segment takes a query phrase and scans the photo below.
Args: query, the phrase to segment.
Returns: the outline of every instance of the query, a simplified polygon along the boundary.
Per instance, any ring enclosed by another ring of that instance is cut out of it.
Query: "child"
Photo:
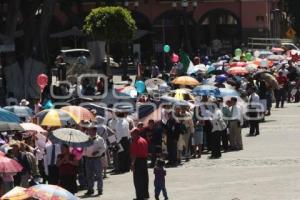
[[[155,199],[158,200],[159,200],[159,196],[161,191],[162,191],[164,196],[165,200],[168,200],[167,191],[165,185],[165,180],[166,172],[164,168],[165,163],[164,162],[163,160],[159,159],[156,163],[156,167],[154,169],[155,181],[154,179],[155,193]]]

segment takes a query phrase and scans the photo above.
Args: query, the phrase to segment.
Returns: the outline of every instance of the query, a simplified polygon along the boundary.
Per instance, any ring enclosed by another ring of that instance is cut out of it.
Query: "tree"
[[[296,30],[298,38],[300,34],[300,11],[299,13],[300,1],[298,0],[281,0],[279,3],[279,4],[282,9],[282,10],[286,10],[288,15],[291,17],[291,26]]]
[[[83,28],[86,32],[88,34],[98,39],[105,40],[106,44],[107,57],[106,74],[110,74],[110,59],[108,59],[110,54],[110,44],[114,42],[126,42],[132,38],[134,33],[137,28],[134,20],[131,15],[130,11],[124,8],[120,7],[98,7],[100,8],[93,9],[90,13],[85,19],[85,24]]]

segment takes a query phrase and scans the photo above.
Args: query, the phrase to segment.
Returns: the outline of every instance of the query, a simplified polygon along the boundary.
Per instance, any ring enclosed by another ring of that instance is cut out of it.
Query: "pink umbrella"
[[[4,154],[1,150],[0,153],[0,157],[1,157],[5,156],[5,152]]]
[[[20,124],[22,128],[26,131],[37,131],[35,132],[43,133],[48,132],[41,127],[40,126],[33,123],[22,123]]]
[[[233,62],[228,65],[231,67],[244,67],[248,64],[245,62]]]
[[[233,75],[245,75],[249,73],[246,68],[242,67],[233,67],[229,69],[228,69],[227,73]]]
[[[22,171],[23,167],[16,161],[13,159],[9,159],[11,158],[5,157],[4,156],[0,158],[0,173],[16,173]]]

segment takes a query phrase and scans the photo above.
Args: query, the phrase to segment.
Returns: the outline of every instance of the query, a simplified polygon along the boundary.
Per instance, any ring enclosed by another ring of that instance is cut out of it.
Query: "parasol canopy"
[[[0,122],[11,122],[18,123],[20,122],[20,118],[16,115],[15,114],[4,109],[0,108]]]
[[[20,126],[26,131],[33,131],[41,133],[43,133],[48,132],[40,126],[36,124],[32,123],[21,123]]]
[[[26,188],[20,187],[16,186],[18,187],[15,187],[11,190],[5,194],[0,198],[2,200],[22,200],[30,198],[30,194],[29,196],[26,192]]]
[[[189,76],[181,76],[176,78],[172,81],[172,84],[179,85],[192,86],[196,86],[201,84],[194,78]]]
[[[62,107],[61,109],[68,112],[73,114],[75,116],[81,121],[85,120],[89,120],[93,121],[95,118],[93,114],[87,109],[83,107],[79,106],[64,106],[66,107]]]
[[[3,156],[2,156],[0,160],[0,173],[16,173],[21,172],[23,168],[16,160]]]
[[[229,68],[227,71],[228,74],[235,75],[245,75],[249,73],[246,68],[242,67],[231,67],[233,68]]]
[[[17,123],[1,122],[0,122],[0,132],[13,131],[26,131]]]
[[[170,96],[175,98],[179,100],[192,101],[196,100],[195,99],[194,97],[188,89],[176,89],[178,90],[171,91],[169,95]]]
[[[7,106],[2,109],[4,109],[11,112],[15,114],[19,117],[32,117],[33,115],[33,110],[27,106],[20,106],[14,105],[16,106]]]
[[[70,125],[78,124],[80,121],[77,117],[73,115],[73,114],[63,110],[55,109],[46,109],[48,110],[44,110],[38,113],[37,114],[36,116],[40,125],[42,126],[59,127]]]
[[[192,92],[194,95],[201,96],[205,95],[210,96],[220,96],[220,92],[219,88],[216,87],[211,85],[200,85],[202,86],[198,86],[192,90]]]

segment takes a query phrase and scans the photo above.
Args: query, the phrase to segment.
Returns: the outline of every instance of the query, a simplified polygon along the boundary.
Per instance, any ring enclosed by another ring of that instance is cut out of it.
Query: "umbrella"
[[[35,131],[41,133],[43,133],[48,132],[40,126],[36,124],[32,123],[21,123],[20,126],[26,131]]]
[[[249,73],[244,67],[233,67],[227,70],[228,75],[229,74],[234,75],[245,75]]]
[[[194,104],[192,104],[187,101],[183,100],[179,100],[173,97],[167,96],[162,96],[160,99],[161,101],[166,102],[177,105],[187,106],[191,106]]]
[[[286,59],[287,58],[283,55],[270,55],[269,57],[268,55],[268,60],[275,61],[281,61]]]
[[[215,82],[219,83],[223,83],[229,78],[224,74],[220,75],[217,75],[215,79]]]
[[[203,64],[198,64],[200,65],[195,65],[191,67],[188,68],[187,74],[190,74],[188,75],[199,72],[205,73],[207,70],[206,66]]]
[[[245,62],[232,62],[228,65],[231,67],[244,67],[248,64]]]
[[[281,53],[285,51],[283,48],[273,47],[271,50],[272,52]]]
[[[175,99],[182,100],[191,101],[195,100],[194,96],[186,89],[176,89],[178,90],[171,91],[169,95],[172,97],[177,98]]]
[[[12,122],[16,123],[20,122],[20,118],[16,115],[15,114],[4,109],[0,108],[0,123],[1,121],[4,122]]]
[[[71,113],[78,118],[79,118],[80,121],[87,120],[94,120],[95,118],[93,114],[87,109],[83,107],[79,106],[66,106],[61,108],[63,110]]]
[[[220,96],[220,92],[219,88],[215,87],[216,86],[206,85],[201,85],[203,86],[198,86],[192,90],[192,93],[195,95],[201,96],[205,95],[210,96]]]
[[[36,116],[40,125],[43,126],[58,127],[62,127],[62,126],[78,124],[80,121],[77,117],[73,115],[73,114],[63,110],[55,109],[46,109],[48,110],[44,110],[38,113],[37,114]]]
[[[19,186],[15,187],[11,190],[5,194],[0,198],[2,200],[22,200],[30,198],[30,194],[29,196],[26,191],[28,189],[21,187],[17,187]]]
[[[260,79],[265,81],[266,82],[268,86],[272,87],[273,89],[277,89],[279,86],[277,81],[275,77],[272,75],[268,73],[261,73],[260,75]]]
[[[135,87],[131,86],[127,86],[119,89],[116,89],[117,94],[121,96],[128,96],[132,98],[136,98],[137,96],[137,91]]]
[[[1,122],[0,122],[0,132],[13,131],[26,131],[17,123]]]
[[[17,173],[21,171],[22,171],[23,167],[15,160],[7,157],[1,157],[0,162],[0,173]]]
[[[59,33],[55,33],[50,35],[51,38],[63,38],[72,36],[74,37],[75,49],[77,46],[77,37],[84,37],[85,35],[82,30],[81,30],[77,27],[75,26],[70,29]]]
[[[220,91],[220,96],[223,97],[228,97],[226,96],[231,97],[239,97],[240,95],[236,90],[227,88],[221,88],[219,89]]]
[[[27,106],[18,106],[14,105],[16,106],[7,106],[2,109],[4,109],[13,113],[14,113],[19,117],[31,117],[33,116],[33,112],[32,109]]]
[[[253,63],[249,63],[246,67],[246,69],[249,73],[253,73],[253,72],[257,71],[258,66],[257,65]]]
[[[38,199],[49,200],[78,200],[73,194],[66,190],[56,185],[39,184],[31,187],[26,190],[26,193],[30,195],[30,197]]]
[[[168,87],[169,88],[167,84],[164,80],[157,78],[151,78],[153,79],[149,79],[145,81],[145,83],[146,89],[149,94],[151,94],[155,91],[160,92],[164,92],[168,91]]]
[[[68,144],[69,146],[76,147],[85,147],[89,146],[93,144],[93,141],[89,139],[89,137],[81,131],[69,128],[60,128],[62,129],[53,130],[55,131],[51,132],[50,131],[49,138],[53,143],[64,144]]]
[[[200,84],[196,79],[189,76],[182,76],[175,78],[172,82],[173,84],[178,85],[194,86],[196,86]]]

